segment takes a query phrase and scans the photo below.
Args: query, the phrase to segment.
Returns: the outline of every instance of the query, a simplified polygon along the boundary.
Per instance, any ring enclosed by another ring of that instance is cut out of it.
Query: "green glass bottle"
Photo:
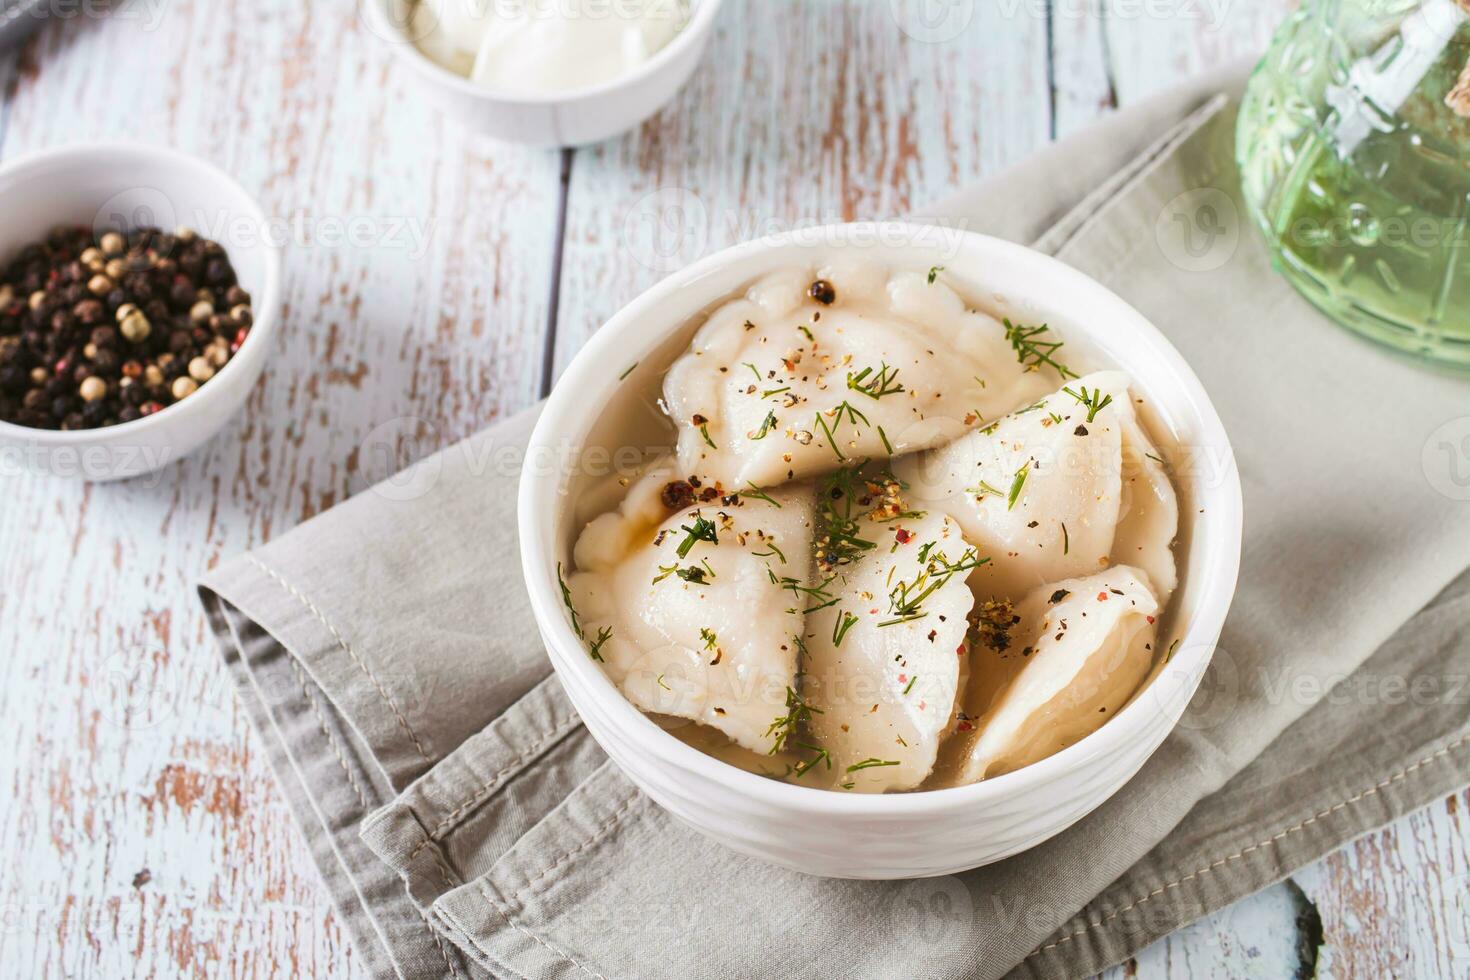
[[[1252,79],[1238,119],[1237,149],[1248,209],[1268,239],[1276,264],[1299,291],[1335,320],[1382,343],[1445,363],[1470,367],[1470,67],[1470,0],[1375,0],[1307,0],[1282,28]]]

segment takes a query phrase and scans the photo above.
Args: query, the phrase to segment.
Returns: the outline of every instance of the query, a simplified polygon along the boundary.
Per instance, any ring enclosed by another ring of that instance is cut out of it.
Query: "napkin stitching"
[[[1275,843],[1316,823],[1320,820],[1357,803],[1394,783],[1404,779],[1417,770],[1436,761],[1462,745],[1470,742],[1470,734],[1466,734],[1358,794],[1316,813],[1292,827],[1261,840],[1225,858],[1217,860],[1182,877],[1153,890],[1141,898],[1057,940],[1039,948],[1028,956],[1027,960],[1073,940],[1176,887],[1214,871],[1218,868],[1264,847]]]
[[[336,757],[359,801],[363,812],[370,810],[365,794],[349,767],[339,744],[330,731],[319,703],[311,694],[303,671],[298,660],[293,656],[287,656],[288,660],[301,688],[304,697],[316,717],[320,730]],[[422,911],[417,912],[424,922],[427,931],[452,975],[460,980],[465,979],[455,966],[438,934]]]
[[[476,790],[473,796],[443,818],[429,833],[428,837],[409,853],[409,860],[425,845],[438,838],[445,829],[456,822],[465,812],[481,804],[494,790],[505,775],[539,752],[549,744],[560,739],[580,724],[580,719],[574,716],[565,720],[556,728],[549,732],[494,774],[480,787]]]
[[[435,911],[438,918],[445,923],[447,927],[459,936],[476,950],[488,961],[495,964],[514,976],[525,980],[525,974],[516,971],[500,960],[489,950],[484,947],[454,915],[451,911],[445,908],[436,906]]]
[[[625,799],[606,824],[581,844],[564,854],[534,878],[526,881],[509,899],[524,909],[522,898],[531,887],[582,851],[594,845],[609,834],[631,811],[631,807],[641,798],[636,788],[631,796]]]
[[[316,717],[321,731],[332,750],[345,774],[349,784],[354,791],[364,812],[371,810],[364,792],[351,770],[337,741],[329,732],[326,719],[316,699],[310,694],[305,676],[296,657],[288,656],[288,660],[301,688],[303,695]]]
[[[339,646],[357,665],[373,683],[382,699],[396,717],[398,723],[411,740],[425,763],[433,765],[422,744],[399,709],[389,696],[381,682],[314,603],[276,572],[252,554],[245,557],[264,572],[312,613],[334,638]]]
[[[544,948],[565,960],[584,973],[601,980],[608,980],[604,975],[589,968],[560,948],[543,939],[511,918],[502,907],[500,902],[489,890],[483,880],[479,884],[479,890],[506,924],[527,936]],[[478,941],[473,940],[477,948],[482,948]],[[486,950],[486,956],[490,955]]]

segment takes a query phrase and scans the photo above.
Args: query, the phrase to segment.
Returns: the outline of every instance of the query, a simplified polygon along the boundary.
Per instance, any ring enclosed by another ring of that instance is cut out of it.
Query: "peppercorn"
[[[151,325],[145,315],[135,309],[132,313],[120,322],[119,328],[124,338],[133,343],[140,343],[148,337],[151,329]]]
[[[834,287],[829,281],[822,279],[817,279],[810,285],[809,294],[815,301],[824,305],[830,305],[836,300],[836,293]]]
[[[72,225],[55,229],[43,240],[27,245],[7,264],[0,264],[0,419],[37,427],[73,429],[105,426],[141,418],[195,392],[226,364],[253,322],[249,293],[240,286],[224,248],[184,229],[179,237],[151,228],[107,232],[95,240],[90,228]]]
[[[92,376],[82,381],[79,387],[79,393],[83,400],[90,402],[95,402],[107,395],[107,383],[100,378]]]

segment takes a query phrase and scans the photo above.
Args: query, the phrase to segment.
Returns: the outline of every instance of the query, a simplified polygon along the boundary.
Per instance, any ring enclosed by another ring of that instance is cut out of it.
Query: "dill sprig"
[[[1028,476],[1031,465],[1029,460],[1016,472],[1007,496],[1007,511],[1012,510],[1018,501],[1020,497]]]
[[[811,715],[824,713],[803,700],[793,688],[787,686],[785,706],[787,710],[785,714],[775,718],[766,731],[765,737],[775,736],[775,741],[769,753],[774,755],[781,750],[788,738],[809,722]]]
[[[907,390],[897,379],[899,369],[890,369],[886,362],[882,362],[876,376],[870,365],[855,373],[851,372],[847,373],[847,387],[876,400],[888,395],[901,393]]]
[[[773,410],[767,414],[760,427],[754,434],[748,434],[748,437],[753,440],[763,440],[777,424],[777,419]]]
[[[847,633],[858,621],[858,617],[846,611],[839,611],[838,620],[834,623],[833,642],[834,648],[840,647]]]
[[[563,566],[559,561],[556,570],[558,581],[564,604],[569,613],[572,628],[579,639],[584,639],[584,632],[573,604],[571,594],[563,575]]]
[[[839,461],[845,461],[848,457],[841,451],[836,438],[836,434],[845,419],[855,428],[860,424],[867,425],[871,424],[864,414],[852,406],[849,401],[845,400],[834,408],[826,412],[816,412],[815,421],[822,431]],[[833,423],[829,425],[825,419],[829,416],[833,418]]]
[[[799,600],[805,596],[818,604],[804,608],[804,613],[811,613],[834,605],[840,600],[828,593],[827,588],[837,576],[828,576],[820,585],[806,586],[798,579],[789,576],[779,577],[768,566],[767,571],[771,582],[781,588],[790,592]]]
[[[679,545],[677,551],[679,558],[687,558],[689,553],[697,541],[704,541],[718,545],[716,524],[697,514],[693,526],[681,525],[680,530],[686,531],[686,537]]]
[[[708,429],[708,422],[704,422],[699,425],[699,430],[704,440],[709,447],[713,449],[718,448],[711,438]]]
[[[1100,411],[1112,403],[1113,399],[1110,394],[1104,395],[1100,388],[1094,388],[1090,393],[1086,386],[1079,386],[1080,392],[1073,390],[1069,387],[1064,387],[1063,391],[1071,396],[1087,409],[1086,422],[1091,423]]]
[[[707,561],[702,559],[699,566],[682,567],[677,564],[666,566],[657,566],[660,574],[651,581],[655,586],[673,574],[685,582],[701,585],[708,584],[708,581],[717,577]]]
[[[599,631],[597,636],[589,649],[589,653],[592,659],[598,662],[605,662],[603,657],[599,654],[601,649],[612,636],[612,627],[603,627]]]
[[[891,618],[878,624],[880,628],[924,618],[928,614],[922,610],[923,603],[956,575],[968,572],[989,562],[989,558],[980,558],[975,548],[967,548],[958,560],[951,562],[942,550],[937,551],[930,549],[923,552],[925,561],[923,570],[911,581],[900,580],[889,594],[889,611]]]
[[[1023,366],[1034,370],[1043,365],[1053,367],[1064,379],[1080,377],[1074,371],[1055,359],[1054,355],[1063,346],[1063,342],[1049,340],[1044,337],[1049,331],[1048,324],[1032,327],[1013,324],[1008,318],[1003,321],[1007,340]]]
[[[829,771],[832,767],[831,756],[827,750],[815,745],[807,743],[797,743],[798,747],[815,752],[815,756],[798,764],[793,771],[793,773],[798,779],[823,762]]]
[[[706,650],[714,650],[718,642],[716,633],[712,630],[708,628],[700,628],[700,636]]]
[[[866,769],[880,767],[896,766],[901,763],[896,760],[882,760],[875,758],[869,758],[846,768],[846,772],[850,774],[856,772]]]
[[[752,483],[748,483],[746,490],[741,491],[741,495],[759,499],[772,505],[779,509],[782,505],[762,488]]]
[[[819,495],[819,522],[821,541],[819,564],[827,568],[850,562],[863,552],[875,548],[877,543],[862,537],[859,520],[863,496],[859,488],[861,478],[858,465],[836,469],[826,480]]]

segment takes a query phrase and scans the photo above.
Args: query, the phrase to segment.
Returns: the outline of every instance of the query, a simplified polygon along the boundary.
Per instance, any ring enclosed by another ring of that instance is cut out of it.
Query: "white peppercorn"
[[[102,379],[95,376],[89,376],[82,381],[79,387],[79,393],[84,401],[93,402],[105,397],[107,390],[107,383]]]
[[[198,383],[190,377],[186,376],[180,376],[174,380],[170,390],[175,400],[182,400],[198,390]]]
[[[145,314],[135,308],[119,325],[119,330],[125,339],[134,343],[140,343],[148,337],[151,331],[151,325]]]
[[[215,374],[215,369],[207,358],[203,356],[196,356],[188,363],[188,375],[200,384],[207,381]]]

